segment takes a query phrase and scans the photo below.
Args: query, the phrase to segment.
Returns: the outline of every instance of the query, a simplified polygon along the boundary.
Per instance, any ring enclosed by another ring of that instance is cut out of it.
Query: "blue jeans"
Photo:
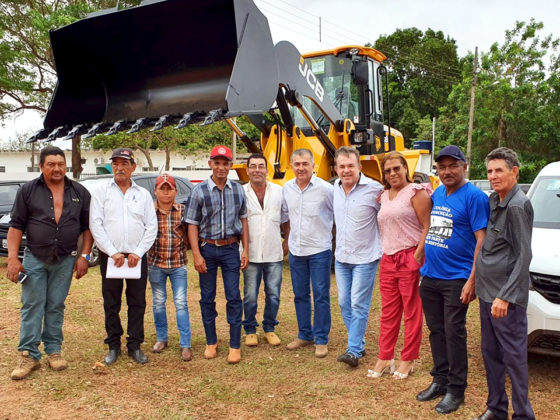
[[[27,350],[32,358],[38,360],[42,357],[38,348],[42,340],[44,349],[47,354],[60,353],[63,339],[62,327],[64,316],[65,302],[71,283],[75,260],[75,256],[68,256],[58,263],[54,264],[45,264],[26,249],[24,255],[23,266],[28,277],[22,284],[22,292],[21,299],[22,303],[21,316],[19,351]]]
[[[244,315],[243,325],[247,334],[252,334],[256,333],[256,327],[259,325],[256,320],[257,304],[258,293],[262,279],[264,279],[265,297],[265,307],[263,317],[263,328],[265,332],[273,332],[278,322],[276,318],[279,308],[282,279],[282,261],[277,262],[259,263],[249,263],[248,267],[244,270],[244,295],[243,299]]]
[[[379,260],[364,264],[356,264],[342,263],[335,259],[335,273],[338,290],[338,299],[342,317],[348,332],[348,338],[347,351],[357,357],[361,357],[363,351],[365,347],[365,334],[367,326],[376,273]]]
[[[315,340],[315,344],[324,345],[328,344],[328,338],[331,326],[330,297],[330,271],[332,255],[331,249],[316,254],[305,256],[296,256],[290,253],[289,260],[296,314],[299,329],[298,338],[304,340]],[[312,327],[311,320],[311,314],[310,283],[313,289],[314,318]]]
[[[201,247],[201,253],[206,263],[207,273],[199,273],[199,278],[201,293],[200,306],[207,344],[217,344],[215,321],[217,314],[215,307],[217,269],[221,266],[225,295],[227,301],[226,308],[227,321],[230,326],[230,348],[240,349],[241,345],[242,304],[239,287],[240,265],[239,245],[235,243],[220,247],[207,243]]]
[[[158,341],[168,341],[168,327],[166,309],[167,290],[166,285],[167,276],[170,280],[173,294],[173,299],[176,311],[177,326],[180,336],[180,348],[191,348],[191,334],[189,314],[187,299],[187,271],[185,266],[167,269],[154,266],[149,266],[149,279],[152,290],[153,312],[157,338]]]

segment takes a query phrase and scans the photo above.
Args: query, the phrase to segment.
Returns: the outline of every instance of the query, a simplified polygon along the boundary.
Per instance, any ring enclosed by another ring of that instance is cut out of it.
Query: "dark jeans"
[[[419,289],[426,321],[430,333],[429,337],[434,366],[431,372],[434,382],[447,386],[447,391],[455,395],[463,395],[467,385],[468,362],[467,349],[466,314],[469,307],[460,301],[461,292],[466,280],[446,280],[423,277]]]
[[[128,310],[127,313],[128,320],[127,331],[127,346],[129,351],[138,350],[144,339],[144,318],[146,303],[145,295],[146,291],[147,275],[147,259],[146,254],[141,261],[141,279],[106,279],[106,273],[108,256],[100,251],[100,268],[102,279],[102,293],[104,302],[105,324],[107,335],[105,342],[112,349],[120,348],[123,331],[119,314],[121,309],[123,285],[123,280],[126,280],[126,298]]]
[[[217,339],[215,321],[217,314],[215,307],[217,269],[221,266],[225,295],[227,301],[226,308],[227,321],[230,326],[230,348],[240,349],[241,343],[241,327],[243,310],[239,287],[240,267],[239,245],[235,243],[220,247],[207,243],[201,247],[201,253],[206,263],[207,273],[199,273],[201,296],[200,303],[207,344],[217,344]]]
[[[529,383],[527,356],[527,315],[526,308],[510,303],[508,309],[507,316],[503,318],[493,318],[491,314],[491,304],[479,299],[480,307],[481,332],[482,340],[481,345],[486,371],[488,390],[487,406],[497,417],[508,418],[508,399],[505,387],[505,375],[506,369],[511,379],[512,389],[512,402],[514,410],[513,419],[534,419],[535,415],[528,398],[528,381]]]

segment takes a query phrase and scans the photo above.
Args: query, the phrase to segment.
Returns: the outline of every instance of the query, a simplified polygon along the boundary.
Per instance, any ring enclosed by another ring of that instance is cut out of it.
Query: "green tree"
[[[33,110],[45,113],[52,94],[56,83],[56,73],[53,58],[50,52],[49,30],[69,24],[93,11],[116,6],[118,0],[3,0],[0,4],[0,121],[12,115],[17,115],[26,110]],[[72,160],[75,178],[81,169],[78,138],[73,139],[73,149]],[[139,4],[140,0],[126,0],[118,2],[120,8]]]
[[[560,140],[558,134],[560,130],[560,62],[558,52],[560,41],[549,35],[543,37],[539,34],[543,29],[543,24],[532,20],[527,23],[518,21],[513,29],[506,31],[504,43],[494,43],[487,53],[482,53],[476,93],[471,168],[471,178],[485,177],[484,156],[495,147],[506,146],[517,151],[522,161],[521,181],[530,182],[543,165],[548,162],[560,159]],[[443,116],[438,125],[438,144],[455,144],[466,146],[470,89],[472,78],[472,54],[462,60],[463,79],[454,88],[449,96],[447,105],[441,109]]]
[[[457,47],[454,40],[445,36],[442,32],[429,29],[424,32],[416,28],[397,29],[393,34],[380,37],[373,46],[387,56],[386,65],[389,70],[389,93],[391,105],[391,122],[404,134],[407,139],[419,138],[419,121],[423,118],[430,118],[439,116],[439,108],[445,105],[448,96],[452,89],[453,85],[461,80],[459,61],[457,54]]]

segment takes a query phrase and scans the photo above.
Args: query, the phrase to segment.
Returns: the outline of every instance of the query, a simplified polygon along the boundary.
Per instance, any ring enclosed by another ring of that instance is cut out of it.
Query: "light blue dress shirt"
[[[301,190],[297,184],[295,178],[287,182],[283,189],[282,221],[289,219],[290,223],[289,246],[290,253],[296,256],[308,256],[332,249],[333,205],[333,185],[313,175],[309,183],[305,189]]]
[[[380,207],[377,197],[383,190],[383,185],[361,174],[358,182],[347,195],[339,179],[335,182],[333,203],[336,227],[336,244],[335,257],[337,261],[350,264],[365,264],[375,261],[381,257],[382,253],[380,234],[376,216]]]

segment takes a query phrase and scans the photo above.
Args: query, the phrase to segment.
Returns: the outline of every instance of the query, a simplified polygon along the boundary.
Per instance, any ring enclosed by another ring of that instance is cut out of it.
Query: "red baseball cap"
[[[171,175],[167,174],[162,174],[156,178],[156,189],[160,188],[165,183],[169,184],[172,188],[177,189],[176,184],[174,179]]]
[[[210,154],[210,159],[213,159],[217,157],[223,157],[231,161],[233,157],[232,155],[232,151],[226,146],[220,145],[213,147]]]

